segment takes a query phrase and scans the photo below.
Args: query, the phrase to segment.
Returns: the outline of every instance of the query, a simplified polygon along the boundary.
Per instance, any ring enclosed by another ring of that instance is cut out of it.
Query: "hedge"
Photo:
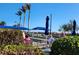
[[[62,38],[58,38],[52,45],[50,54],[53,55],[79,55],[79,36],[75,35],[77,36],[66,36]]]

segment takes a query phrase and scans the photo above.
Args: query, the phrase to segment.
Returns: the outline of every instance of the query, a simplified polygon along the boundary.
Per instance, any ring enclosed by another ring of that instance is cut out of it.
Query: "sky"
[[[70,20],[74,20],[75,19],[78,25],[79,23],[79,4],[77,3],[73,4],[75,3],[68,3],[70,4],[66,3],[32,3],[31,6],[30,21],[30,28],[39,27],[45,27],[46,17],[46,16],[50,16],[51,13],[52,15],[52,32],[57,32],[61,25],[62,25],[69,22]],[[21,8],[23,4],[19,3],[3,3],[5,4],[1,3],[0,4],[0,21],[4,21],[8,24],[7,25],[11,26],[19,22],[19,18],[16,14],[16,12],[17,12],[19,8]],[[26,11],[26,27],[29,27],[27,26],[28,24],[28,11]],[[23,19],[23,14],[22,17],[22,22],[24,18]],[[23,24],[23,22],[20,23]]]

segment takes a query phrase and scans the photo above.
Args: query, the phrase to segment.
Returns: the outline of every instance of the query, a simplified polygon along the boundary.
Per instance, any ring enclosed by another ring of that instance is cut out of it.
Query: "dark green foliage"
[[[17,11],[16,15],[21,16],[22,15],[22,11],[20,10],[18,11]]]
[[[72,31],[73,25],[72,23],[74,22],[71,20],[69,20],[71,21],[67,23],[60,26],[59,31]]]
[[[51,50],[53,50],[49,53],[55,55],[60,55],[58,54],[63,55],[79,55],[79,37],[77,36],[65,36],[67,37],[60,38],[55,41],[52,45]]]

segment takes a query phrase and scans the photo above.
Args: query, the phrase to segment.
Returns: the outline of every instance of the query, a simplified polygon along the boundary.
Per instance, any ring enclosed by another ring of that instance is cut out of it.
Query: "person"
[[[49,37],[47,41],[47,45],[48,43],[50,48],[52,44],[52,43],[56,40],[52,37]]]
[[[23,31],[23,40],[24,44],[32,44],[32,41],[28,34],[25,34]]]

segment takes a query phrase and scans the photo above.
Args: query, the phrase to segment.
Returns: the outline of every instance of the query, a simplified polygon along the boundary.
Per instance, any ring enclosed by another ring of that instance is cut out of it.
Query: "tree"
[[[29,12],[28,15],[28,33],[29,31],[29,27],[30,23],[29,25],[30,17],[30,9],[31,5],[29,4],[27,4],[27,8]]]
[[[4,25],[2,26],[6,25],[6,22],[5,21],[1,21],[0,24],[0,25]]]
[[[23,24],[24,22],[23,26],[27,25],[25,24],[26,20],[26,15],[25,17],[26,11],[27,9],[28,11],[28,33],[29,31],[29,26],[30,14],[30,6],[32,5],[28,4],[25,4],[23,5],[21,10],[23,11],[24,15],[24,20]]]
[[[62,24],[62,30],[64,31],[68,31],[69,30],[68,25],[64,24],[63,26]]]
[[[20,17],[19,26],[21,25],[21,21],[22,11],[20,10],[18,11],[17,11],[16,15],[18,15]]]
[[[71,19],[70,22],[66,24],[62,24],[64,25],[60,26],[59,31],[68,31],[72,32],[73,30],[73,21]],[[78,31],[79,29],[79,27],[76,23],[76,27],[75,30]]]
[[[59,30],[64,31],[72,31],[73,25],[73,21],[70,20],[70,22],[66,24],[63,24],[62,27],[61,25]]]
[[[68,31],[72,31],[73,25],[73,21],[71,19],[67,25]]]
[[[26,24],[26,12],[27,8],[26,4],[24,4],[21,9],[24,14],[24,19],[23,26],[27,25]]]

